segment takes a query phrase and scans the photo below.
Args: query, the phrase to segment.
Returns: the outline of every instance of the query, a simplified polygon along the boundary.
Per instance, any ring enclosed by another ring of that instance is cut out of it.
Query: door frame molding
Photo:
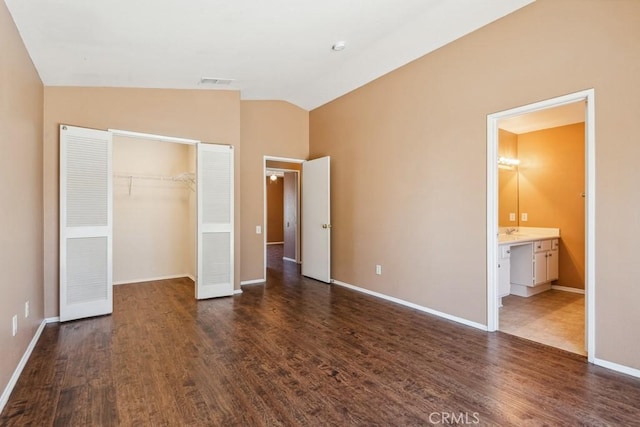
[[[263,197],[263,218],[262,223],[263,245],[263,278],[254,283],[265,282],[267,277],[267,207],[266,182],[265,178],[267,169],[271,169],[286,170],[281,168],[267,168],[267,161],[273,161],[300,164],[304,163],[307,160],[291,158],[263,155],[263,165],[261,177],[262,181]],[[296,244],[296,262],[301,263],[301,240],[302,236],[301,223],[301,170],[299,171],[293,169],[289,171],[297,172],[298,179],[297,194],[297,220],[298,238]]]
[[[124,130],[114,129],[109,128],[107,131],[112,133],[114,136],[153,140],[160,142],[166,142],[183,144],[190,145],[195,145],[203,142],[202,141],[193,139],[177,137],[154,134],[144,133]]]
[[[157,142],[188,145],[193,147],[195,151],[195,173],[197,174],[198,170],[197,151],[198,144],[208,144],[200,140],[157,134],[146,133],[119,129],[108,128],[107,131],[113,135],[115,142],[115,137],[122,138],[128,138],[144,140],[149,140]],[[194,293],[197,286],[198,265],[197,258],[197,245],[198,233],[197,226],[198,218],[197,195],[196,197],[196,205],[194,211],[194,217],[192,218],[194,222],[193,238],[195,243],[193,249],[193,260],[195,264],[193,266],[193,276],[188,276],[194,283]],[[135,283],[141,280],[137,280],[134,282],[122,282],[114,283],[114,285],[119,285],[125,283]],[[197,188],[193,190],[197,192]],[[151,280],[152,278],[146,279]]]
[[[487,328],[489,332],[498,330],[499,323],[498,290],[498,182],[498,120],[582,101],[586,102],[585,111],[585,183],[586,189],[585,212],[585,244],[586,338],[588,362],[595,362],[596,346],[595,311],[595,297],[596,293],[595,258],[596,238],[595,227],[596,174],[595,163],[596,144],[595,137],[595,90],[592,88],[581,91],[494,113],[487,115],[487,279]]]

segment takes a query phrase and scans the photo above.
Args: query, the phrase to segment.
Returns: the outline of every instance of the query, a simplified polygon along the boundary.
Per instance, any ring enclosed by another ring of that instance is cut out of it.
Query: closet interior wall
[[[193,178],[195,171],[195,146],[151,140],[114,136],[113,149],[113,276],[114,284],[132,283],[166,278],[195,276],[195,226],[196,198]]]

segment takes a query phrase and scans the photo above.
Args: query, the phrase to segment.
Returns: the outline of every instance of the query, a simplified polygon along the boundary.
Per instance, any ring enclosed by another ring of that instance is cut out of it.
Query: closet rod
[[[188,173],[184,173],[174,176],[152,175],[147,175],[125,174],[114,174],[114,178],[133,179],[153,180],[168,181],[178,181],[176,182],[192,181],[195,179],[194,174]]]
[[[188,188],[192,191],[195,191],[195,174],[186,172],[175,176],[151,175],[122,174],[114,174],[113,177],[116,178],[129,179],[128,187],[129,185],[129,196],[132,194],[132,189],[133,179],[151,180],[164,181],[181,182],[185,183]]]

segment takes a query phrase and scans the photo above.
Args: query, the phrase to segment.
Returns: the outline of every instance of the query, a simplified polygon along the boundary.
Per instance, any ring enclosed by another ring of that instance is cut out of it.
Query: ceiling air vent
[[[229,85],[235,80],[231,79],[215,78],[206,77],[202,77],[200,81],[201,84],[216,85]]]

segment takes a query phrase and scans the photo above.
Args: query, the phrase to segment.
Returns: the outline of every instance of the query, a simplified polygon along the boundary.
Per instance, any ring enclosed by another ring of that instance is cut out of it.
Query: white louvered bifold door
[[[112,312],[112,158],[112,136],[110,132],[60,125],[60,320],[65,321],[107,314]]]
[[[198,214],[196,299],[202,299],[232,295],[234,291],[234,180],[234,164],[233,147],[229,146],[199,143],[197,153],[197,196]]]

